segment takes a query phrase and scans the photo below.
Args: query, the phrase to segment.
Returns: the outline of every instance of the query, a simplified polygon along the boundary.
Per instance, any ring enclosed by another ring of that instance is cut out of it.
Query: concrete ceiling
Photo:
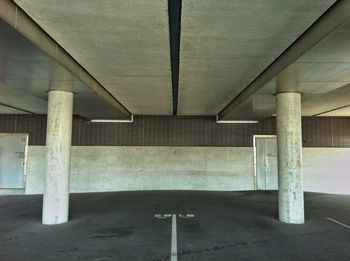
[[[292,64],[284,70],[279,75],[264,86],[257,92],[239,106],[228,115],[231,119],[261,119],[269,116],[275,113],[275,100],[274,96],[277,92],[294,91],[302,93],[302,115],[307,116],[349,116],[349,109],[343,107],[350,106],[350,20],[340,26]],[[263,100],[268,101],[262,106]]]
[[[243,89],[253,80],[314,22],[336,1],[330,0],[314,1],[292,0],[285,1],[275,0],[262,1],[258,0],[250,1],[235,0],[203,1],[190,0],[183,1],[180,62],[179,115],[215,115],[222,109]]]
[[[51,89],[68,90],[74,92],[74,113],[89,118],[119,118],[124,119],[125,116],[98,96],[56,62],[12,28],[0,19],[0,113],[30,113],[43,114],[47,113],[47,92]]]
[[[324,116],[326,113],[328,117],[330,114],[340,116],[345,116],[344,113],[349,111],[344,108],[350,106],[350,84],[346,85],[336,89],[327,93],[319,95],[309,95],[303,99],[302,106],[302,114],[305,116],[317,116],[319,115]],[[341,108],[341,112],[337,111]]]
[[[323,113],[317,116],[321,116],[336,117],[349,117],[350,115],[350,105],[347,106],[343,108],[338,109]]]
[[[14,1],[29,15],[113,95],[130,111],[134,114],[172,115],[172,95],[170,61],[168,15],[167,0],[154,0],[150,1],[140,0],[131,1],[127,0],[107,0],[103,1],[89,0],[33,0],[29,1],[23,0]]]
[[[336,1],[332,0],[281,0],[251,1],[233,0],[203,1],[187,0],[182,2],[180,55],[179,60],[179,80],[178,115],[216,115],[274,61]],[[168,0],[145,1],[107,0],[103,1],[83,0],[14,0],[23,10],[119,101],[133,114],[154,115],[171,115],[173,111],[172,83],[169,38]],[[237,107],[225,115],[225,120],[257,120],[275,114],[275,95],[277,91],[299,91],[303,93],[303,115],[333,115],[344,116],[349,111],[346,97],[350,97],[350,23],[344,23],[277,76],[244,101]],[[18,103],[41,114],[47,107],[47,90],[54,88],[63,89],[68,83],[75,92],[75,112],[91,118],[118,118],[118,113],[107,103],[41,51],[10,29],[1,26],[0,51],[0,106],[5,99],[11,107],[5,109],[14,111]]]
[[[0,113],[3,114],[29,114],[25,111],[20,110],[7,106],[7,105],[5,106],[0,104]]]

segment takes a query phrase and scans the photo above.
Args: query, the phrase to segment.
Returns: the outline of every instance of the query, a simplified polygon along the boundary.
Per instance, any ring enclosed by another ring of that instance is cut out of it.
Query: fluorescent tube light
[[[228,123],[243,124],[255,124],[259,123],[259,121],[249,120],[218,120],[218,116],[215,118],[217,119],[216,122],[219,123]]]

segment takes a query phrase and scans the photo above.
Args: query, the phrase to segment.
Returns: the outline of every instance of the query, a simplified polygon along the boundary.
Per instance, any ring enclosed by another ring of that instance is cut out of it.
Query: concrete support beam
[[[304,204],[303,183],[302,160],[302,147],[301,124],[301,93],[281,93],[277,94],[277,132],[278,154],[278,173],[279,217],[280,221],[288,223],[299,224],[304,223]]]
[[[122,113],[124,119],[130,119],[132,115],[127,109],[88,72],[69,54],[58,44],[24,12],[21,8],[17,6],[15,2],[10,0],[0,0],[0,18],[10,25],[17,31],[52,58],[55,61],[64,67],[69,72],[77,78],[95,93]]]
[[[339,0],[334,4],[291,45],[272,63],[257,77],[244,89],[218,114],[219,120],[229,120],[230,112],[238,107],[242,103],[257,92],[261,88],[299,58],[305,53],[337,28],[350,19],[350,1],[346,0]]]
[[[49,92],[47,124],[46,153],[46,167],[45,182],[43,200],[43,210],[42,223],[47,225],[64,223],[68,221],[69,195],[70,152],[71,148],[72,124],[73,102],[73,92],[54,90]]]

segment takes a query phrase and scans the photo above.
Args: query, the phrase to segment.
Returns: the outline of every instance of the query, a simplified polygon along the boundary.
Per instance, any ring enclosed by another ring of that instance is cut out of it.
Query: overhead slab
[[[87,118],[101,118],[124,119],[124,114],[95,93],[60,65],[5,22],[0,19],[0,105],[0,113],[26,113],[47,114],[47,91],[54,89],[71,91],[75,93],[74,98],[74,113]]]
[[[350,116],[350,110],[344,107],[350,105],[349,99],[350,93],[350,21],[346,21],[312,48],[295,62],[282,71],[278,76],[274,78],[254,94],[229,113],[226,117],[233,120],[250,119],[259,120],[272,115],[276,112],[275,105],[275,94],[278,92],[302,92],[302,116]]]
[[[329,0],[316,1],[294,0],[282,1],[276,0],[258,1],[223,0],[215,1],[200,1],[191,0],[183,1],[182,12],[182,27],[181,34],[179,104],[178,115],[216,115],[221,110],[241,91],[252,81],[291,44],[336,1]]]
[[[47,32],[133,114],[146,114],[161,115],[172,114],[172,96],[169,41],[168,12],[166,0],[158,0],[152,1],[138,0],[134,1],[122,0],[117,1],[111,0],[104,1],[82,0],[71,1],[67,0],[35,0],[31,1],[17,0],[15,2]]]

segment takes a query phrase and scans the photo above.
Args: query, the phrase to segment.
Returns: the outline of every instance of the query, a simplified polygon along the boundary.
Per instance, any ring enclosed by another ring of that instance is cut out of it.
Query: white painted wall
[[[192,190],[221,190],[225,191],[242,190],[254,190],[253,165],[253,149],[236,147],[227,148],[219,147],[133,147],[129,146],[121,147],[88,147],[81,146],[72,148],[70,192],[120,191],[131,190],[171,190],[175,189]],[[28,164],[26,194],[35,194],[42,193],[44,184],[45,158],[45,146],[29,146],[28,157]]]
[[[304,186],[304,190],[308,191],[341,194],[350,194],[350,148],[303,148]]]
[[[112,191],[141,190],[155,190],[159,189],[166,190],[178,189],[189,190],[216,190],[229,191],[254,189],[253,166],[253,148],[233,147],[225,148],[217,147],[109,147],[72,147],[72,151],[70,187],[71,192],[89,192]],[[350,194],[350,148],[303,148],[304,172],[304,187],[305,191],[346,194]],[[28,194],[42,194],[43,188],[45,165],[45,146],[29,146],[26,192]]]

